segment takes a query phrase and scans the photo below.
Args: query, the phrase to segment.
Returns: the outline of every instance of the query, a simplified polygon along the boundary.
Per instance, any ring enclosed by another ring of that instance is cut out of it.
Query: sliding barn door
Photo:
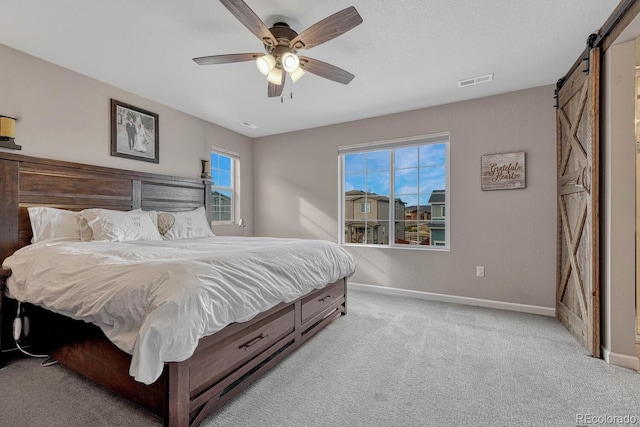
[[[557,127],[558,191],[558,248],[556,312],[559,319],[577,338],[594,357],[600,356],[599,272],[599,134],[599,86],[600,48],[594,48],[590,50],[587,73],[581,65],[568,77],[558,93]]]

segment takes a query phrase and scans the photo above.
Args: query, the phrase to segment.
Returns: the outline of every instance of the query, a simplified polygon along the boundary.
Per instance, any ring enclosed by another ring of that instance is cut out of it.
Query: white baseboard
[[[370,285],[348,282],[348,288],[383,294],[407,297],[435,301],[446,302],[497,309],[513,311],[555,317],[555,308],[505,302],[465,297],[411,290],[392,288]]]
[[[640,360],[637,356],[633,356],[616,353],[612,352],[608,349],[602,346],[601,351],[603,359],[609,364],[626,368],[631,369],[636,371],[640,370]]]

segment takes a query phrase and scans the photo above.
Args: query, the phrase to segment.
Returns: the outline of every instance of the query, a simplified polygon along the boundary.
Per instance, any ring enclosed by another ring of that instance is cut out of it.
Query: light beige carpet
[[[409,299],[352,290],[349,294],[349,314],[340,318],[206,421],[205,427],[253,426],[257,427],[348,426],[577,426],[589,416],[635,416],[640,424],[640,375],[633,371],[608,365],[604,361],[590,357],[555,318],[451,304]],[[0,370],[0,424],[6,426],[159,426],[158,419],[60,366],[39,368],[39,360],[19,359]]]

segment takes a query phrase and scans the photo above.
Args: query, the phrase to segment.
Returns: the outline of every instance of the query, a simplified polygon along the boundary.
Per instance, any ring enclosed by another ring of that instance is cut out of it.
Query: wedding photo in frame
[[[158,123],[159,119],[158,114],[112,99],[111,100],[111,155],[121,157],[155,163],[159,163],[159,136]]]

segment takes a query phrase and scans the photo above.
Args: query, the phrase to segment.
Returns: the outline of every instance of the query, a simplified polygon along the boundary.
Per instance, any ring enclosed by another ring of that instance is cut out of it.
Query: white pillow
[[[172,240],[202,237],[210,237],[215,236],[210,227],[205,213],[204,206],[191,211],[181,212],[158,212],[158,227],[164,231],[163,238],[167,240]]]
[[[79,213],[87,222],[92,231],[93,235],[92,240],[109,241],[155,240],[162,240],[156,226],[153,222],[151,212],[147,211],[119,211],[95,208],[83,210]]]
[[[87,241],[91,240],[91,229],[78,212],[48,207],[28,207],[28,212],[30,219],[33,236],[32,243],[53,240]]]
[[[132,212],[147,212],[150,214],[152,221],[157,228],[158,222],[158,213],[155,211],[144,211],[140,208],[139,208],[129,211]]]

